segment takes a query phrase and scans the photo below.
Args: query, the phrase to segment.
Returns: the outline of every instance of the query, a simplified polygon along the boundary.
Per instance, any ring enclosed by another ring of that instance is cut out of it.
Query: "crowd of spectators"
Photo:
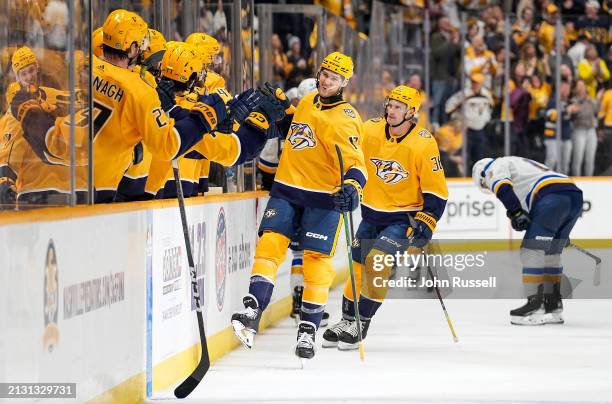
[[[504,47],[505,16],[501,2],[488,1],[467,9],[465,24],[465,42],[461,43],[461,13],[466,11],[466,2],[439,0],[431,10],[433,27],[430,39],[430,54],[431,100],[430,119],[442,149],[451,143],[442,137],[455,133],[454,128],[466,133],[468,168],[481,157],[503,155],[504,149],[505,93],[509,92],[509,110],[511,154],[540,161],[565,174],[582,175],[612,174],[611,161],[610,104],[610,74],[612,59],[612,18],[607,1],[587,0],[566,0],[556,3],[549,0],[516,0],[510,16],[511,33],[509,50]],[[460,147],[450,151],[448,164],[456,164],[450,171],[464,175]],[[510,82],[504,82],[505,52],[509,52],[510,68]],[[557,58],[555,36],[558,19],[561,27],[560,53]],[[560,147],[557,139],[557,115],[561,118]],[[556,88],[557,59],[559,59],[560,87]],[[557,90],[561,103],[557,107]],[[463,75],[465,87],[460,89]]]

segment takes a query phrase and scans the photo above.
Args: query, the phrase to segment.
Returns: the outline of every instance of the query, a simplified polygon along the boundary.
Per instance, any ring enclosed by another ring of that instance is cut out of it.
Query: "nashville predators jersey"
[[[142,141],[154,157],[166,160],[171,160],[190,148],[205,131],[196,120],[185,119],[178,122],[168,118],[162,109],[156,91],[140,78],[139,74],[113,65],[94,56],[93,70],[94,124],[94,178],[97,202],[106,202],[112,199],[122,177],[132,160],[134,146]],[[67,149],[68,139],[60,137],[65,131],[51,133],[46,142],[56,151],[55,155],[59,155],[55,147]],[[76,142],[85,143],[80,138]]]
[[[237,136],[212,132],[214,133],[205,136],[192,150],[199,153],[197,160],[183,156],[179,157],[179,171],[182,182],[184,194],[188,196],[193,195],[199,184],[199,180],[205,165],[198,163],[198,159],[207,159],[215,161],[225,166],[231,166],[237,161],[240,154],[240,141]],[[176,192],[173,173],[170,160],[153,159],[149,176],[146,180],[146,192],[157,197],[176,197]],[[202,89],[196,89],[194,93],[190,93],[184,96],[176,95],[176,105],[184,109],[190,109],[197,101],[198,95],[206,91]],[[231,95],[223,88],[214,90],[226,103],[231,99]]]
[[[15,185],[18,198],[27,194],[51,192],[70,194],[70,162],[55,158],[40,148],[39,144],[31,144],[25,137],[20,123],[10,113],[6,113],[0,120],[0,132],[2,136],[2,142],[0,142],[0,177],[9,178]],[[75,170],[75,191],[87,191],[87,167],[76,165]]]
[[[336,191],[340,181],[340,168],[335,148],[337,144],[342,152],[346,179],[352,179],[357,181],[364,187],[367,177],[361,145],[363,134],[363,123],[357,111],[339,95],[323,102],[316,91],[303,97],[298,105],[285,140],[275,179],[270,195],[287,200],[298,205],[329,209],[333,209],[332,193]]]
[[[363,151],[368,174],[368,181],[363,191],[362,214],[363,219],[379,225],[387,225],[395,223],[409,223],[408,212],[424,211],[434,216],[438,221],[442,214],[448,197],[448,190],[437,144],[431,133],[416,123],[406,134],[399,136],[391,135],[385,119],[377,118],[366,121],[364,125]]]

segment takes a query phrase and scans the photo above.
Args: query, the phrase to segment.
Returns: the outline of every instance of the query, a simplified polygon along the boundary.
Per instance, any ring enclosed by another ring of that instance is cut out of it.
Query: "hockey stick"
[[[570,242],[569,246],[575,249],[591,258],[595,261],[595,269],[593,283],[594,286],[599,286],[601,279],[601,262],[602,262],[601,258],[593,254],[579,246],[575,244]]]
[[[356,293],[356,284],[353,265],[352,252],[352,215],[348,216],[346,212],[342,212],[343,222],[347,247],[349,271],[353,296],[354,306],[359,345],[359,353],[361,361],[364,361],[365,357],[365,351],[363,343],[361,327],[361,322],[359,312],[359,300]],[[342,154],[338,145],[335,145],[335,147],[338,158],[340,169],[340,187],[344,182],[344,168]]]
[[[175,158],[172,163],[174,178],[176,185],[178,200],[180,214],[189,267],[190,269],[193,298],[195,302],[201,348],[201,357],[199,363],[189,377],[180,384],[174,391],[175,396],[181,399],[187,397],[198,385],[210,367],[210,361],[205,332],[199,290],[197,282],[197,274],[195,268],[186,215],[184,198],[177,160]]]
[[[454,329],[453,325],[441,295],[440,290],[435,281],[434,275],[432,270],[427,260],[425,260],[428,272],[428,273],[434,284],[434,289],[441,305],[454,341],[455,343],[459,341]],[[416,221],[412,216],[408,215],[409,220],[410,222],[410,226],[414,229],[416,229]],[[421,253],[426,254],[423,248],[421,248]]]

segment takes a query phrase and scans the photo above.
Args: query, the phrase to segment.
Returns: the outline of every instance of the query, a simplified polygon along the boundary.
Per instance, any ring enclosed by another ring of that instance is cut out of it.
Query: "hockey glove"
[[[510,218],[512,227],[516,231],[522,231],[527,230],[531,222],[531,220],[527,212],[521,208],[522,209],[517,209],[513,211],[507,211],[507,217]]]
[[[417,212],[415,216],[415,221],[416,225],[414,228],[408,227],[406,235],[410,241],[410,245],[414,247],[421,248],[425,247],[431,240],[437,224],[437,220],[431,215],[425,212]]]
[[[158,96],[159,97],[162,109],[167,113],[175,105],[174,88],[174,83],[171,79],[164,78],[159,81],[156,88]]]
[[[270,97],[274,97],[280,102],[283,107],[286,114],[295,114],[295,108],[290,102],[285,93],[279,87],[275,87],[269,83],[265,82],[263,90],[261,87],[260,90],[261,92]]]
[[[214,93],[199,98],[199,100],[191,109],[192,115],[198,118],[205,126],[208,132],[211,132],[217,126],[218,122],[224,121],[227,117],[227,110],[225,104],[222,99],[218,94]]]
[[[346,179],[338,191],[332,194],[335,209],[339,212],[349,212],[354,210],[358,207],[362,197],[362,190],[360,185],[357,181],[350,179]]]
[[[6,204],[10,205],[14,204],[16,200],[16,196],[15,185],[13,181],[10,178],[4,177],[0,179],[0,204],[2,205]]]
[[[35,93],[24,90],[21,90],[16,93],[11,102],[11,113],[18,121],[22,122],[25,116],[33,109],[42,110],[42,108],[37,98],[37,94]]]
[[[247,118],[261,103],[263,96],[258,90],[253,89],[249,89],[228,101],[228,105],[231,117],[241,125]]]

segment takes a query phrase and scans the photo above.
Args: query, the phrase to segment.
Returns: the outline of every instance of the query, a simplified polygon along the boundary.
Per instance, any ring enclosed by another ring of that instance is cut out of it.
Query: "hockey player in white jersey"
[[[560,290],[560,282],[563,271],[561,260],[561,252],[568,242],[571,231],[581,213],[583,200],[582,192],[569,177],[551,170],[542,164],[525,158],[511,156],[494,159],[490,158],[481,159],[473,166],[472,177],[476,185],[483,190],[494,193],[504,205],[514,230],[519,231],[526,231],[521,246],[522,277],[525,291],[528,299],[526,304],[510,312],[511,324],[524,325],[559,324],[564,322],[562,315],[563,308]]]

